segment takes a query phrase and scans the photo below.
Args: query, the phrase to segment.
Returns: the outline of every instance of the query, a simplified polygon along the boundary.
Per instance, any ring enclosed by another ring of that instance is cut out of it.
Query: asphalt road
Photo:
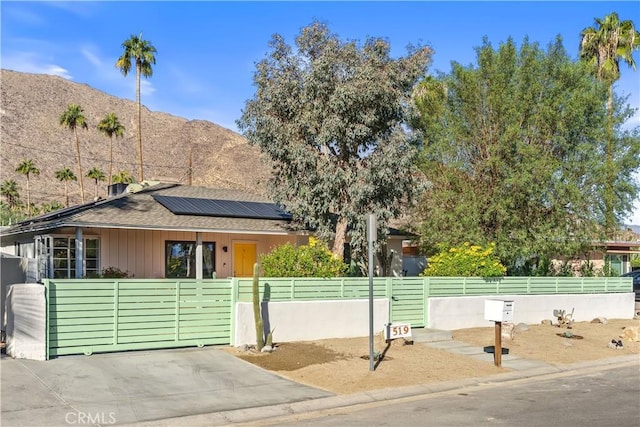
[[[496,384],[483,384],[450,392],[419,396],[297,415],[264,421],[259,425],[300,426],[436,426],[441,427],[456,426],[506,426],[545,427],[552,426],[635,427],[640,426],[640,373],[637,363],[626,366],[603,370],[592,369]]]

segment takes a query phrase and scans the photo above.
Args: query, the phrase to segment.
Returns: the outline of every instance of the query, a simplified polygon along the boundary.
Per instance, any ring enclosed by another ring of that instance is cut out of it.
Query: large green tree
[[[24,159],[17,167],[15,171],[26,176],[27,184],[26,188],[27,192],[27,215],[31,216],[31,207],[32,209],[30,198],[30,177],[40,175],[40,170],[36,166],[32,159]]]
[[[377,213],[379,231],[386,231],[387,220],[399,214],[401,203],[410,198],[416,186],[414,161],[416,152],[411,135],[403,128],[408,113],[406,109],[411,91],[418,80],[425,73],[432,51],[427,47],[411,49],[406,56],[395,59],[391,57],[389,43],[383,39],[371,38],[361,45],[354,41],[343,42],[323,24],[315,22],[303,29],[296,39],[296,49],[289,46],[280,35],[274,35],[270,43],[270,53],[258,65],[254,75],[255,95],[246,105],[237,124],[250,144],[257,145],[271,162],[274,176],[270,184],[271,196],[298,220],[314,228],[325,241],[334,236],[333,253],[342,258],[347,230],[350,229],[351,245],[356,257],[365,243],[365,214],[370,211]]]
[[[112,112],[106,115],[97,125],[97,129],[105,135],[110,138],[110,145],[109,149],[110,153],[109,167],[108,180],[108,185],[112,184],[111,178],[113,173],[113,137],[122,137],[124,133],[125,128],[120,122],[116,114]]]
[[[419,231],[425,248],[435,248],[438,242],[455,246],[467,241],[478,244],[497,243],[496,252],[512,272],[518,263],[536,256],[573,255],[597,238],[604,220],[603,196],[605,185],[604,167],[607,87],[593,78],[584,63],[571,61],[559,38],[545,50],[525,39],[518,49],[511,39],[496,49],[486,40],[477,50],[477,64],[467,66],[453,62],[451,72],[424,81],[415,92],[416,102],[422,113],[418,126],[425,132],[421,166],[432,185],[419,206]],[[616,155],[614,161],[618,175],[620,195],[614,208],[620,212],[629,212],[639,189],[632,176],[640,164],[640,147],[637,130],[625,131],[620,127],[634,112],[620,103],[615,103],[613,112],[617,135],[613,140]]]
[[[122,43],[123,52],[116,62],[115,66],[120,70],[125,77],[129,74],[132,66],[132,61],[135,65],[136,77],[137,126],[138,156],[138,177],[140,183],[144,180],[143,165],[141,122],[140,80],[141,75],[147,78],[151,77],[153,73],[152,65],[155,65],[156,61],[155,55],[157,51],[150,41],[144,40],[141,33],[139,36],[133,35]]]
[[[615,164],[614,123],[614,98],[613,85],[620,77],[620,60],[626,63],[635,71],[634,50],[640,49],[640,33],[635,30],[633,22],[629,20],[621,21],[615,12],[608,15],[603,19],[595,19],[595,27],[587,27],[581,32],[580,58],[589,64],[594,75],[599,79],[607,84],[609,92],[607,103],[608,120],[607,127],[606,166],[606,188],[604,201],[606,210],[605,215],[605,227],[610,236],[615,229],[618,222],[615,206],[617,177],[618,171]]]
[[[67,167],[55,172],[55,178],[64,183],[65,189],[65,206],[69,208],[69,202],[68,181],[76,181],[77,179],[76,175]]]
[[[82,167],[79,142],[77,130],[78,127],[85,129],[89,129],[83,112],[84,110],[77,104],[68,104],[67,108],[60,117],[60,125],[64,126],[73,132],[75,139],[75,147],[78,175],[80,179],[81,200],[84,204],[84,191]]]

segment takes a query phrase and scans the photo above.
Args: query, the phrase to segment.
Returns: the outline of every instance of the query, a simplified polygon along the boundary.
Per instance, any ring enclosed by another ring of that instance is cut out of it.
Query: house
[[[291,228],[291,217],[266,198],[235,190],[217,189],[170,184],[156,183],[148,186],[130,185],[127,191],[109,198],[71,207],[29,219],[3,231],[1,237],[2,251],[18,256],[37,259],[38,279],[49,278],[97,277],[104,269],[119,270],[137,278],[191,277],[200,278],[239,276],[250,276],[258,256],[276,246],[289,242],[297,245],[306,243],[308,233]]]
[[[119,194],[111,191],[109,198],[71,207],[29,219],[1,231],[2,252],[21,257],[35,259],[37,271],[30,276],[38,278],[55,278],[96,277],[105,270],[120,271],[137,278],[171,278],[175,277],[208,278],[244,277],[252,275],[253,265],[260,255],[288,242],[295,245],[302,245],[308,242],[309,231],[293,228],[292,217],[267,198],[236,190],[207,188],[165,183],[130,184],[126,191]],[[389,236],[388,248],[401,253],[402,234],[394,233]],[[392,267],[393,275],[402,275],[402,260],[396,258]]]
[[[594,272],[605,272],[607,275],[616,276],[632,271],[631,261],[636,257],[640,257],[640,226],[634,225],[623,225],[619,231],[613,235],[611,239],[602,241],[595,242],[590,250],[585,254],[570,259],[564,258],[553,259],[555,267],[560,269],[562,265],[568,264],[575,275],[580,276],[584,274],[583,270],[589,265]]]

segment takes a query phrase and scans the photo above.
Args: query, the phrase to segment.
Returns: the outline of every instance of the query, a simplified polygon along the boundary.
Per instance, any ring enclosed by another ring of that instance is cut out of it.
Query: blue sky
[[[268,51],[268,43],[274,33],[281,34],[291,44],[301,28],[316,20],[324,22],[343,39],[364,41],[368,37],[384,37],[391,43],[393,55],[405,55],[407,45],[428,44],[435,50],[430,72],[449,71],[451,60],[470,65],[475,59],[474,47],[479,46],[486,35],[495,47],[510,36],[518,43],[526,37],[545,46],[560,34],[570,57],[577,58],[581,29],[594,25],[594,19],[616,11],[622,19],[630,19],[640,28],[640,3],[636,1],[510,2],[440,1],[385,2],[381,1],[337,2],[286,1],[230,2],[203,1],[185,2],[155,1],[133,2],[23,2],[3,0],[0,4],[1,22],[1,68],[25,72],[55,74],[122,98],[135,99],[135,74],[125,78],[114,65],[122,50],[121,43],[132,34],[141,34],[157,48],[157,62],[152,79],[142,80],[142,103],[152,110],[165,112],[190,119],[205,119],[233,130],[246,100],[254,95],[252,79],[256,64]],[[628,94],[631,106],[640,106],[640,70],[634,72],[623,64],[621,78],[616,87],[617,93]],[[638,201],[632,223],[640,225],[640,203]],[[640,126],[640,113],[636,113],[631,124]],[[640,54],[633,56],[640,67]]]

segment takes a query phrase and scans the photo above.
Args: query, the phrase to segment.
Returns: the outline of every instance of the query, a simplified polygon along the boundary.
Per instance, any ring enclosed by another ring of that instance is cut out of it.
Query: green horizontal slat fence
[[[127,279],[86,279],[68,280],[48,279],[44,280],[47,291],[47,342],[48,356],[58,355],[231,343],[234,327],[235,302],[252,302],[252,278],[231,278],[214,280]],[[414,328],[427,326],[428,298],[490,295],[531,295],[632,292],[632,278],[612,277],[588,278],[538,277],[472,278],[458,277],[403,277],[399,278],[373,278],[373,293],[375,298],[389,297],[390,303],[390,322],[410,323]],[[262,278],[259,283],[260,299],[267,302],[354,299],[365,299],[369,297],[369,278]]]
[[[233,298],[232,283],[227,280],[204,280],[106,279],[90,279],[68,280],[46,279],[45,283],[47,295],[47,341],[48,357],[71,354],[178,347],[231,343],[232,320],[235,302]]]

